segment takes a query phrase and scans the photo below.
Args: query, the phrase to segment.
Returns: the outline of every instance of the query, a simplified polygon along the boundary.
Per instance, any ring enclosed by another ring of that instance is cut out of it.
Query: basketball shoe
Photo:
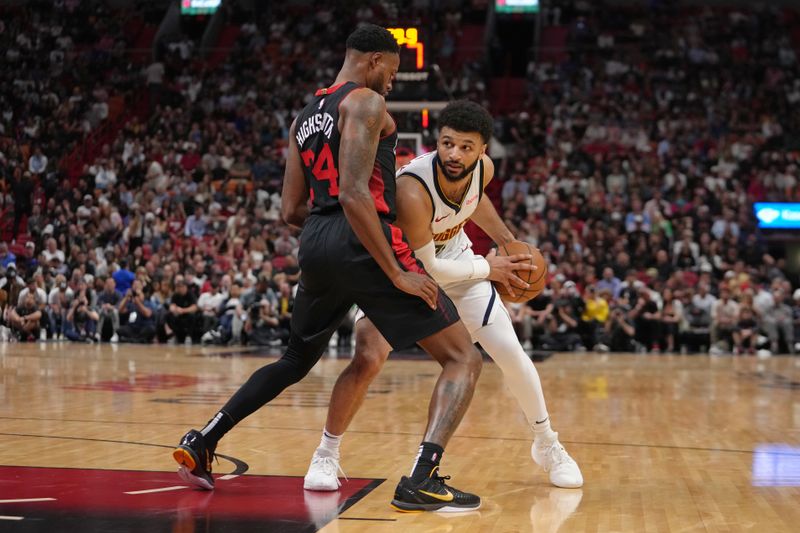
[[[178,474],[184,481],[207,490],[213,490],[215,482],[211,474],[212,468],[212,461],[215,456],[215,446],[210,447],[206,444],[204,436],[199,431],[192,429],[184,436],[173,452],[173,457],[179,465]]]
[[[314,453],[307,473],[304,478],[304,489],[316,491],[336,491],[342,485],[338,478],[338,473],[341,469],[338,457],[321,455],[318,448]],[[346,477],[342,470],[342,475]]]
[[[445,481],[450,479],[450,476],[438,476],[438,466],[432,470],[430,475],[421,482],[415,485],[406,475],[402,477],[396,488],[394,498],[391,503],[392,507],[401,512],[427,511],[442,512],[461,512],[478,510],[481,504],[480,496],[460,491],[446,484]]]
[[[570,456],[558,440],[558,433],[553,433],[554,437],[551,441],[543,438],[535,440],[531,449],[531,453],[533,460],[549,473],[549,479],[553,485],[564,488],[577,488],[583,486],[583,478],[580,470],[577,464]]]

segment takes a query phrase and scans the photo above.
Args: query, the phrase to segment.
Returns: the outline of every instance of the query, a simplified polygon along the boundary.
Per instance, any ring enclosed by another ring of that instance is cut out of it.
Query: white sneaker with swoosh
[[[580,488],[583,484],[583,479],[581,471],[577,464],[566,451],[562,444],[557,440],[557,433],[555,433],[555,439],[551,441],[546,441],[543,439],[537,439],[533,444],[531,450],[531,454],[534,461],[541,466],[549,475],[550,480],[553,485],[564,488]]]
[[[346,480],[346,476],[340,466],[338,457],[324,456],[315,451],[307,473],[304,478],[304,489],[318,491],[337,491],[341,485],[341,483],[338,478],[338,474],[340,471]]]

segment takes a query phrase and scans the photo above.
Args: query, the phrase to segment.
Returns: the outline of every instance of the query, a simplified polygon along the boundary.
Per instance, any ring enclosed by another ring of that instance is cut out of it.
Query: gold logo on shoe
[[[444,488],[446,494],[441,494],[433,493],[421,490],[418,491],[423,494],[444,502],[449,502],[454,500],[454,496],[451,492]]]

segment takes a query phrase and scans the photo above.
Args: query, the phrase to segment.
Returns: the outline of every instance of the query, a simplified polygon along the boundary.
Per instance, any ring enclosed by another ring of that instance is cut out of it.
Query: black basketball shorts
[[[304,350],[322,353],[327,347],[330,338],[352,306],[356,304],[375,325],[387,341],[396,349],[407,348],[457,322],[459,317],[454,304],[440,288],[438,292],[437,308],[433,311],[422,298],[404,292],[395,287],[356,236],[343,213],[327,215],[311,215],[306,223],[301,236],[299,255],[301,276],[292,315],[292,337],[302,342]],[[413,255],[399,228],[382,220],[383,232],[395,253],[398,263],[404,270],[424,273],[423,267]]]

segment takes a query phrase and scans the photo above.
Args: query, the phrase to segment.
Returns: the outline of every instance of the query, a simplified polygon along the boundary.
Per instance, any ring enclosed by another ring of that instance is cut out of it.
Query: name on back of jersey
[[[305,140],[310,136],[321,131],[329,140],[335,124],[332,116],[328,112],[323,113],[316,113],[307,119],[297,128],[296,135],[298,146],[302,146]]]

